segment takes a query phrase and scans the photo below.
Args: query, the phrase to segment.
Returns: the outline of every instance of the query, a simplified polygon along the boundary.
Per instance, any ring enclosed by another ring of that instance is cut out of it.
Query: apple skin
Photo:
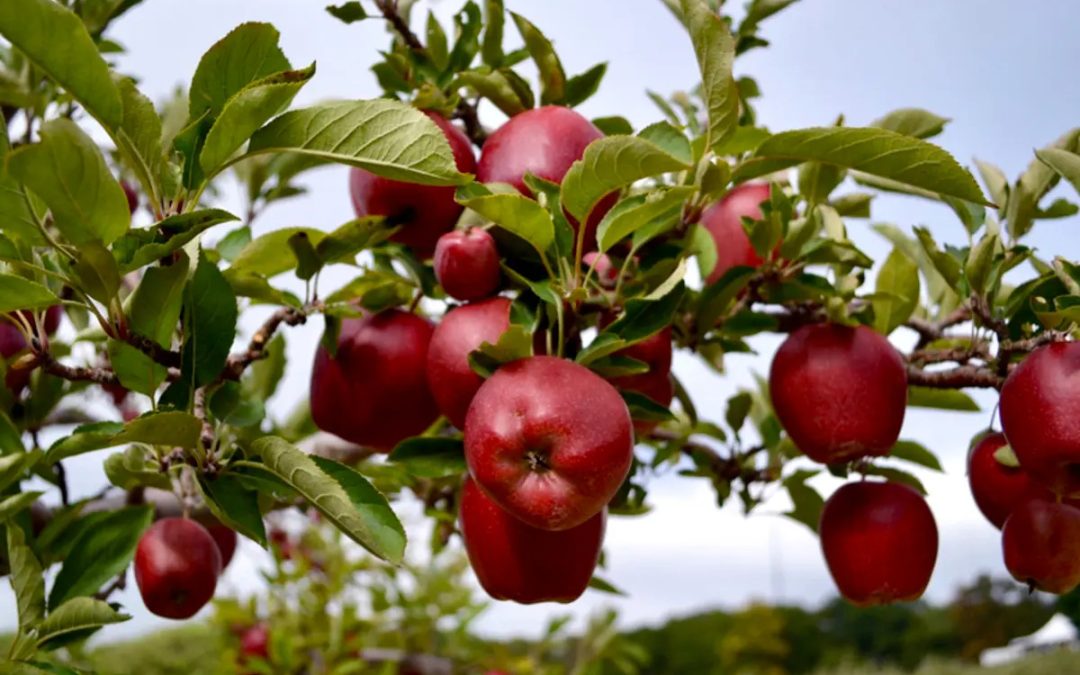
[[[604,379],[577,363],[551,356],[534,356],[503,365],[479,388],[468,411],[464,431],[465,453],[470,474],[492,499],[511,514],[533,527],[548,530],[565,530],[578,526],[601,511],[617,492],[628,473],[633,457],[633,433],[629,411],[616,389]]]
[[[1003,430],[1023,469],[1034,479],[1045,485],[1055,493],[1069,497],[1080,497],[1080,423],[1080,352],[1080,342],[1057,342],[1039,348],[1030,354],[1007,378],[1000,395],[1000,413]]]
[[[434,256],[434,271],[439,282],[448,295],[462,301],[480,300],[497,292],[501,278],[500,259],[494,238],[485,229],[471,228],[465,231],[455,230],[442,235],[436,244]]]
[[[922,595],[932,575],[938,551],[938,531],[933,515],[922,496],[911,488],[901,484],[864,481],[844,484],[827,501],[822,511],[819,528],[821,543],[828,568],[841,594],[854,605],[865,606],[915,600]]]
[[[423,257],[430,257],[440,236],[454,228],[464,208],[454,200],[455,190],[454,186],[428,186],[403,182],[377,176],[365,170],[353,167],[350,171],[350,193],[356,217],[375,215],[386,216],[402,226],[390,239],[407,246]],[[434,112],[423,112],[439,127],[449,142],[458,171],[465,173],[476,173],[476,161],[472,146],[467,136],[449,121]]]
[[[143,600],[148,610],[159,616],[174,619],[186,619],[194,615],[213,597],[218,577],[222,568],[221,554],[212,536],[203,526],[192,520],[180,518],[166,518],[156,522],[142,535],[137,546],[134,560],[135,578]]]
[[[221,566],[222,572],[227,567],[233,558],[237,545],[238,541],[236,532],[230,528],[222,524],[215,524],[207,526],[208,531],[218,547],[221,557]]]
[[[336,358],[320,345],[316,352],[311,380],[310,397],[313,420],[319,428],[354,443],[381,451],[389,451],[403,439],[419,434],[434,422],[439,413],[428,387],[425,367],[433,326],[428,320],[396,308],[378,314],[342,321]]]
[[[735,187],[720,200],[705,210],[700,221],[713,237],[717,250],[716,265],[707,278],[707,284],[715,283],[729,270],[738,266],[756,267],[762,265],[763,260],[754,249],[742,225],[742,217],[747,217],[757,220],[762,218],[761,204],[770,198],[770,186],[765,183],[747,183]]]
[[[565,107],[550,105],[521,112],[513,117],[488,137],[483,146],[476,173],[477,180],[483,183],[501,182],[512,185],[523,194],[531,196],[532,192],[524,182],[526,172],[551,182],[560,183],[572,164],[583,156],[586,146],[605,135],[589,121],[575,111]],[[612,193],[601,200],[592,211],[586,223],[585,240],[586,250],[596,249],[595,235],[598,224],[618,199],[617,193]],[[571,222],[576,228],[577,222],[571,218]]]
[[[898,439],[905,413],[907,397],[907,375],[903,359],[884,337],[866,326],[851,327],[833,324],[815,324],[801,327],[790,335],[774,356],[769,379],[772,402],[779,420],[797,447],[810,458],[821,463],[843,462],[863,457],[888,455]]]
[[[586,589],[600,557],[605,527],[606,511],[602,510],[577,526],[560,532],[535,528],[517,519],[502,509],[484,493],[472,478],[467,477],[463,487],[459,515],[462,536],[471,565],[482,587],[494,599],[529,604],[549,601],[567,603],[575,601]]]
[[[467,356],[486,342],[494,344],[510,325],[510,300],[501,296],[456,307],[446,314],[433,333],[427,356],[427,375],[429,386],[439,410],[457,429],[464,429],[468,409],[476,393],[484,383],[484,379],[470,368]]]
[[[970,452],[968,460],[968,481],[976,504],[986,519],[999,529],[1003,527],[1008,517],[1017,506],[1028,498],[1040,496],[1049,500],[1053,495],[1046,489],[1031,480],[1030,476],[1020,467],[1011,467],[1003,465],[994,458],[995,451],[1008,444],[1005,436],[1000,433],[991,433],[982,437]]]
[[[1036,498],[1027,500],[1018,506],[1005,522],[1002,537],[1003,553],[1006,567],[1016,580],[1028,584],[1031,588],[1059,594],[1068,592],[1080,584],[1080,509],[1070,505]]]

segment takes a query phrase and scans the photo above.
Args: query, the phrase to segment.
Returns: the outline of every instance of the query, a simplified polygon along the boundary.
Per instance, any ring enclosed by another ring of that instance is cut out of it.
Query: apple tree
[[[307,507],[379,559],[402,563],[407,537],[393,504],[411,494],[435,523],[429,546],[436,551],[460,535],[479,583],[494,599],[572,602],[588,587],[614,588],[597,575],[606,517],[633,517],[647,510],[649,477],[670,468],[713,485],[719,505],[736,495],[748,514],[768,495],[785,492],[794,506],[788,516],[819,532],[826,561],[842,595],[861,605],[919,598],[929,581],[937,555],[938,531],[911,465],[941,470],[932,451],[898,436],[908,406],[975,410],[968,388],[1001,390],[1001,430],[976,439],[970,476],[976,502],[1003,533],[1005,563],[1018,581],[1060,593],[1080,584],[1080,373],[1080,265],[1023,243],[1037,221],[1077,213],[1075,203],[1046,196],[1063,179],[1080,190],[1080,130],[1073,129],[1039,152],[1014,181],[990,163],[976,163],[981,183],[932,139],[947,120],[920,108],[888,112],[871,125],[770,131],[756,115],[757,82],[732,73],[736,58],[767,45],[759,26],[796,0],[751,0],[737,23],[713,0],[663,0],[686,30],[700,70],[680,77],[692,90],[667,98],[654,94],[658,121],[638,130],[617,114],[590,120],[573,110],[601,86],[606,63],[570,75],[543,30],[496,0],[463,2],[450,27],[411,16],[409,1],[353,0],[325,8],[339,21],[385,21],[392,38],[373,70],[383,97],[292,107],[292,100],[317,71],[289,61],[271,24],[243,23],[206,50],[181,100],[154,105],[131,76],[110,67],[109,25],[140,0],[5,0],[0,6],[0,314],[0,522],[5,530],[1,566],[17,598],[19,630],[8,657],[31,669],[39,656],[129,617],[107,599],[132,569],[147,609],[165,617],[188,618],[209,600],[240,535],[266,547],[269,511]],[[712,410],[695,403],[670,369],[675,349],[723,375],[726,355],[750,351],[763,333],[787,334],[765,379]],[[328,164],[347,165],[355,219],[253,234],[252,222],[263,210],[303,192],[302,172]],[[847,237],[847,221],[867,218],[882,191],[943,203],[956,215],[956,236],[941,244],[926,228],[874,227],[893,251],[877,265]],[[292,419],[273,420],[264,407],[281,380],[288,329],[311,320],[326,326],[314,353],[309,400]],[[105,447],[108,485],[92,499],[69,500],[64,461]],[[215,185],[239,179],[247,204],[238,215],[222,208]],[[822,470],[851,480],[827,501],[806,482]],[[356,276],[340,288],[321,283],[324,269],[345,266]],[[269,319],[241,336],[241,312],[270,307]],[[110,419],[86,401],[104,392],[117,404]],[[887,337],[904,331],[918,338],[902,352]]]

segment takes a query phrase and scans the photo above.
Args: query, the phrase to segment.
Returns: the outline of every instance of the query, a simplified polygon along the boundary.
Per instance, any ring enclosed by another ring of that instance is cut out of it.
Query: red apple
[[[267,659],[269,652],[269,627],[264,623],[259,623],[245,630],[240,639],[240,652],[243,661],[252,658]]]
[[[0,320],[0,355],[5,359],[9,359],[16,354],[24,350],[27,346],[25,338],[23,334],[14,324],[10,323],[6,320]]]
[[[375,315],[343,320],[335,357],[321,346],[317,349],[311,380],[310,397],[313,420],[318,427],[351,442],[383,451],[389,451],[402,440],[420,433],[433,423],[438,415],[435,403],[427,386],[426,365],[428,347],[433,331],[432,323],[423,318],[394,308]]]
[[[145,605],[154,614],[171,619],[186,619],[198,612],[213,596],[222,566],[220,550],[207,529],[194,521],[181,518],[166,518],[155,523],[142,535],[137,546],[134,563],[136,581]]]
[[[467,411],[477,391],[485,381],[469,367],[468,356],[485,342],[496,343],[509,326],[510,300],[499,297],[459,306],[447,313],[433,333],[427,356],[427,375],[429,386],[440,412],[457,428],[464,429]]]
[[[356,216],[381,215],[403,226],[391,239],[414,249],[422,257],[430,257],[440,236],[454,228],[463,210],[454,198],[456,188],[419,185],[380,177],[362,169],[354,168],[350,170],[350,192]],[[431,111],[423,111],[439,127],[449,142],[457,169],[464,173],[476,173],[476,161],[470,141],[464,133],[446,119]]]
[[[849,461],[862,457],[887,455],[898,439],[905,412],[907,396],[907,376],[903,359],[885,337],[864,326],[853,327],[831,324],[802,326],[789,336],[776,353],[770,371],[771,398],[778,418],[796,446],[814,461],[825,463]]]
[[[548,356],[534,356],[504,365],[479,388],[469,408],[464,429],[465,452],[470,474],[490,497],[512,515],[535,527],[548,530],[566,530],[581,524],[601,511],[617,492],[629,470],[632,461],[633,437],[631,420],[623,399],[612,385],[588,369],[569,360]]]
[[[761,204],[770,198],[770,185],[762,183],[747,183],[734,188],[718,202],[714,204],[703,212],[701,222],[713,237],[717,250],[716,264],[706,281],[710,284],[720,279],[725,272],[737,266],[758,267],[763,261],[754,249],[742,225],[742,218],[746,217],[757,220],[762,218]]]
[[[493,598],[527,604],[551,601],[567,603],[577,599],[586,589],[599,559],[604,535],[606,513],[603,509],[579,525],[562,531],[551,531],[532,527],[509,514],[488,497],[471,478],[466,478],[463,488],[459,513],[462,536],[471,565],[482,587]]]
[[[994,456],[996,452],[1007,444],[1005,436],[999,433],[991,433],[982,437],[969,454],[968,461],[968,480],[975,502],[985,517],[997,528],[1001,529],[1009,515],[1021,502],[1030,497],[1041,495],[1047,498],[1051,497],[1049,491],[1033,482],[1022,468],[1003,465]]]
[[[588,144],[604,136],[591,122],[573,110],[558,106],[546,106],[518,113],[485,140],[476,172],[477,178],[482,183],[498,182],[511,184],[524,194],[532,195],[524,180],[526,172],[551,182],[560,183],[572,164],[582,157]],[[593,210],[587,221],[585,239],[586,249],[596,249],[595,237],[597,225],[618,198],[614,193],[604,198]]]
[[[828,568],[841,594],[855,605],[864,606],[915,600],[923,594],[933,572],[938,548],[938,532],[934,518],[922,495],[902,484],[863,481],[843,485],[828,499],[821,513],[819,531],[822,547]]]
[[[437,279],[448,295],[459,300],[466,301],[482,299],[497,292],[501,276],[500,259],[494,238],[485,229],[471,228],[465,231],[455,230],[442,235],[437,242],[434,255],[434,269]]]
[[[611,378],[610,382],[617,388],[642,394],[662,406],[669,407],[674,396],[674,387],[670,375],[673,351],[672,346],[672,330],[670,326],[645,339],[615,354],[644,362],[649,368],[648,372],[632,375]],[[634,428],[639,435],[647,434],[658,425],[653,421],[634,421]]]
[[[1006,567],[1015,579],[1027,584],[1032,588],[1058,594],[1065,593],[1080,585],[1080,509],[1070,505],[1039,499],[1030,499],[1017,506],[1005,523],[1002,538],[1003,550]]]
[[[235,531],[224,525],[219,523],[217,524],[209,525],[207,529],[218,547],[221,557],[221,564],[222,572],[228,566],[234,555],[237,545],[237,535]]]
[[[1042,347],[1034,351],[1010,374],[1001,390],[1000,413],[1004,433],[1024,470],[1033,478],[1057,493],[1072,497],[1080,497],[1080,408],[1080,342],[1057,342]]]

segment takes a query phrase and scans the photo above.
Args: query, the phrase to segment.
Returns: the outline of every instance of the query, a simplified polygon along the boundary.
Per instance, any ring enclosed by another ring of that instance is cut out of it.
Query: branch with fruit
[[[737,56],[763,46],[761,23],[790,4],[754,0],[737,24],[705,0],[668,1],[688,33],[701,68],[693,92],[651,96],[661,120],[639,129],[618,115],[589,120],[574,109],[599,88],[606,63],[568,77],[552,42],[532,22],[494,2],[464,2],[451,36],[432,14],[420,39],[406,3],[370,0],[395,37],[373,70],[384,97],[289,107],[316,69],[293,67],[270,24],[245,23],[209,48],[182,94],[157,106],[106,62],[106,29],[129,5],[106,16],[44,0],[10,0],[0,11],[0,68],[23,98],[5,107],[0,146],[0,364],[0,510],[6,530],[5,568],[20,600],[14,662],[62,646],[71,616],[89,617],[88,630],[128,618],[104,600],[131,566],[146,607],[165,617],[188,618],[209,601],[238,534],[268,548],[267,515],[305,505],[375,557],[402,562],[407,534],[392,505],[411,494],[437,524],[429,545],[436,554],[459,535],[481,586],[494,598],[525,603],[574,600],[588,589],[613,590],[598,574],[606,518],[645,514],[651,481],[670,472],[709,481],[720,505],[736,493],[747,513],[781,492],[794,504],[786,515],[820,533],[826,561],[842,594],[860,605],[918,598],[934,570],[938,534],[917,470],[942,470],[933,452],[899,435],[908,407],[979,411],[967,388],[1000,389],[1002,432],[973,450],[971,480],[976,501],[1003,533],[1006,565],[1020,581],[1057,593],[1080,583],[1080,558],[1055,542],[1078,527],[1080,445],[1074,375],[1079,368],[1080,265],[1061,256],[1048,259],[1022,242],[1035,224],[1078,211],[1064,198],[1045,204],[1061,180],[1080,188],[1080,130],[1065,133],[1012,182],[988,162],[977,163],[983,186],[933,139],[947,120],[922,109],[901,109],[862,127],[835,125],[773,133],[756,119],[757,82],[732,71]],[[345,165],[355,218],[335,227],[322,223],[259,232],[252,224],[264,210],[305,192],[303,172],[328,164]],[[930,229],[871,225],[894,248],[878,265],[847,236],[849,222],[870,217],[875,197],[895,192],[943,204],[955,215],[958,245],[939,245]],[[698,400],[671,371],[676,350],[722,376],[766,333],[786,334],[767,375],[721,404]],[[320,315],[326,326],[314,353],[307,399],[278,389],[287,365],[284,330]],[[113,491],[69,503],[63,460],[115,447],[102,465]],[[227,175],[242,185],[244,219],[219,207],[216,188]],[[327,9],[346,24],[369,18],[365,3],[352,1]],[[247,341],[235,348],[243,315],[256,308],[270,309]],[[46,508],[30,477],[51,481],[64,497],[60,507]],[[825,501],[812,480],[824,472],[851,480]],[[109,137],[101,148],[78,121],[88,117]],[[350,282],[328,289],[329,269],[352,271]],[[296,401],[296,412],[281,419],[266,404]],[[60,51],[49,46],[48,30],[74,36]],[[508,22],[521,37],[521,48],[504,49]],[[537,88],[520,72],[525,61],[539,73]],[[59,566],[45,601],[45,568]],[[490,132],[479,121],[501,116],[506,121]],[[850,551],[869,556],[855,568]]]

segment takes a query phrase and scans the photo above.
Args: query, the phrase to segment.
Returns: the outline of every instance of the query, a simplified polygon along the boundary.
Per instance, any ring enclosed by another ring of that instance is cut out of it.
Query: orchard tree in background
[[[407,536],[390,503],[411,492],[433,520],[433,551],[459,533],[481,586],[495,599],[572,602],[588,587],[616,590],[596,574],[606,517],[644,514],[650,476],[671,469],[714,485],[718,504],[737,494],[747,513],[779,491],[790,495],[794,519],[821,533],[825,558],[842,594],[858,605],[917,599],[928,584],[937,554],[937,528],[910,465],[942,469],[932,451],[898,436],[907,406],[978,410],[965,388],[1000,389],[1003,434],[977,439],[970,477],[978,505],[1003,532],[1005,563],[1019,582],[1060,593],[1080,583],[1080,509],[1080,343],[1080,265],[1022,242],[1037,221],[1076,214],[1075,203],[1045,198],[1062,178],[1080,190],[1080,129],[1047,146],[1012,183],[992,163],[976,162],[986,193],[950,154],[926,140],[941,132],[947,120],[922,109],[895,110],[866,127],[833,126],[772,133],[756,117],[757,82],[731,73],[737,56],[766,45],[758,26],[795,0],[752,0],[738,23],[724,16],[717,0],[663,0],[687,29],[700,69],[700,84],[669,99],[650,92],[662,119],[637,131],[618,115],[589,120],[572,109],[598,90],[606,63],[569,77],[545,34],[496,0],[463,3],[450,35],[431,14],[417,33],[408,2],[363,0],[326,8],[341,21],[385,20],[393,41],[373,69],[385,97],[289,107],[316,67],[294,68],[270,24],[243,23],[205,52],[184,96],[156,106],[107,61],[121,48],[104,33],[135,1],[6,0],[0,7],[0,99],[6,124],[0,139],[0,364],[0,515],[7,552],[0,561],[17,598],[19,630],[8,657],[30,669],[42,655],[128,617],[106,599],[133,571],[147,608],[161,616],[188,617],[208,600],[239,535],[269,546],[264,517],[272,510],[308,508],[380,559],[402,564]],[[760,386],[735,394],[722,410],[698,408],[669,369],[675,348],[722,374],[726,355],[751,351],[754,335],[789,333]],[[869,282],[873,261],[847,238],[846,220],[868,218],[878,192],[898,192],[945,204],[956,214],[956,244],[940,245],[926,228],[872,227],[895,246]],[[348,188],[357,219],[253,234],[252,223],[271,204],[305,192],[295,179],[308,169],[331,163],[351,165]],[[284,421],[265,415],[283,372],[286,330],[318,315],[327,328],[314,353],[310,400]],[[111,485],[91,500],[69,500],[63,461],[102,448],[119,448],[103,462]],[[242,183],[247,204],[240,217],[213,205],[219,182],[230,175]],[[823,470],[851,480],[826,502],[806,481]],[[243,341],[236,332],[241,309],[271,307],[269,318]],[[338,289],[319,282],[330,266],[350,266],[357,277]],[[483,127],[477,111],[490,107],[509,118],[497,130]],[[55,486],[59,506],[45,507],[31,477]],[[904,354],[885,338],[904,329],[918,338]],[[261,657],[268,638],[255,632],[243,644]],[[97,418],[106,395],[124,422]],[[515,28],[524,47],[504,50],[504,36]],[[527,61],[540,74],[537,88],[520,73]],[[286,289],[285,274],[302,280],[302,296]],[[149,226],[131,225],[138,207],[149,213]],[[43,570],[58,566],[47,593]]]

